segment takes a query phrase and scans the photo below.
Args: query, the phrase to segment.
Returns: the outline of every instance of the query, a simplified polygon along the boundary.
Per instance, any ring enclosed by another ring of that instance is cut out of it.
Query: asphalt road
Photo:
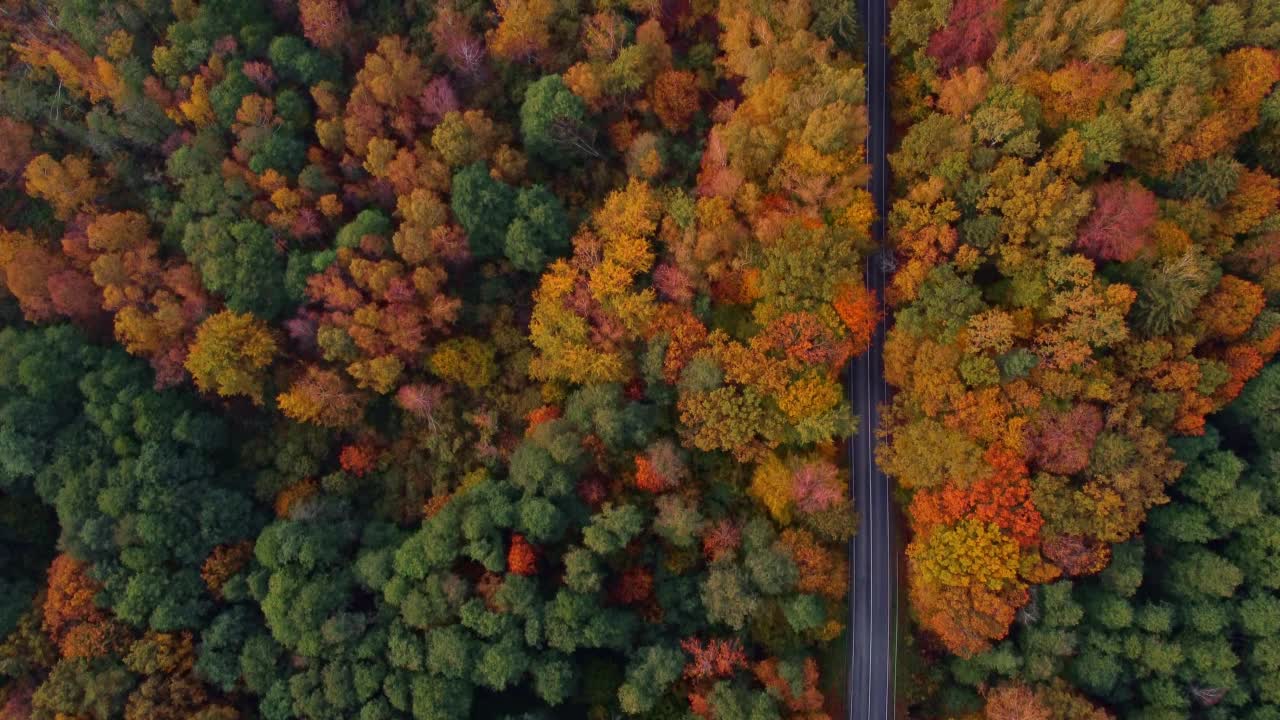
[[[868,351],[850,364],[848,385],[851,404],[860,417],[859,430],[850,449],[851,491],[859,517],[858,532],[850,544],[850,652],[847,712],[850,720],[892,720],[897,718],[894,664],[898,614],[898,547],[894,525],[896,518],[889,480],[874,463],[879,420],[879,408],[890,397],[883,373],[883,343],[887,318],[879,326]],[[888,33],[886,0],[859,0],[866,40],[867,105],[870,128],[866,152],[872,168],[870,188],[880,219],[887,214],[888,54],[885,42]],[[882,251],[868,259],[865,283],[883,299],[888,265]],[[884,248],[885,235],[884,220],[876,220],[872,233],[879,247]]]

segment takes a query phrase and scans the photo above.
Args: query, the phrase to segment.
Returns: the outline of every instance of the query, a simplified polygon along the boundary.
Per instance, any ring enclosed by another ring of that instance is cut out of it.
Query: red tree
[[[513,534],[507,560],[509,573],[528,576],[535,574],[537,567],[537,558],[536,549],[520,534]]]
[[[1011,685],[992,689],[987,695],[984,713],[987,720],[1048,720],[1054,715],[1043,703],[1037,693],[1029,687],[1021,685]]]
[[[1082,471],[1088,466],[1090,454],[1098,434],[1103,428],[1103,418],[1100,410],[1094,405],[1076,405],[1067,412],[1043,412],[1029,428],[1026,442],[1029,460],[1043,470],[1056,474],[1067,475]]]
[[[695,295],[695,289],[689,276],[675,264],[669,263],[663,263],[658,265],[653,274],[653,286],[662,297],[674,303],[685,304],[691,301]]]
[[[435,18],[428,27],[436,48],[444,57],[450,66],[466,79],[475,80],[485,74],[487,53],[484,41],[474,33],[468,20],[464,14],[446,5],[436,11]]]
[[[639,489],[653,493],[659,493],[665,489],[665,480],[654,470],[653,465],[645,456],[640,455],[635,458],[636,471],[635,484]]]
[[[557,406],[551,405],[543,405],[529,412],[525,418],[528,424],[526,428],[526,436],[532,435],[536,428],[545,423],[555,420],[561,416],[561,411]]]
[[[695,680],[730,677],[740,668],[746,667],[747,661],[740,640],[714,638],[704,642],[694,636],[681,641],[681,648],[691,656],[684,670],[684,677]]]
[[[946,25],[931,36],[927,48],[927,53],[938,62],[940,73],[945,75],[950,70],[983,63],[990,57],[995,48],[1003,20],[1004,4],[1002,0],[956,0],[951,9]]]
[[[740,543],[741,537],[740,531],[733,522],[727,519],[723,519],[716,523],[709,526],[703,537],[703,548],[704,554],[709,561],[713,561],[735,550]]]
[[[424,114],[424,124],[434,127],[450,112],[458,111],[461,106],[454,90],[447,76],[439,75],[432,78],[426,85],[418,98],[420,106]]]
[[[857,356],[868,349],[875,330],[881,318],[879,300],[876,293],[860,286],[846,285],[838,290],[833,304],[839,316],[850,332],[852,340],[852,353]]]
[[[830,720],[830,716],[823,712],[824,697],[819,687],[820,674],[817,662],[812,658],[805,658],[802,668],[803,685],[797,689],[793,684],[794,680],[780,670],[780,664],[777,658],[769,658],[756,664],[752,670],[759,681],[766,687],[794,713],[791,717],[804,720]]]
[[[211,593],[216,597],[222,598],[222,589],[227,580],[242,570],[249,563],[253,556],[253,543],[249,541],[245,541],[232,545],[218,545],[206,559],[201,568],[201,576]]]
[[[349,19],[346,7],[340,0],[299,0],[299,10],[304,36],[319,48],[334,49],[340,44],[347,33]]]
[[[832,463],[825,461],[816,461],[802,465],[794,471],[792,481],[792,495],[797,507],[804,512],[818,512],[835,506],[844,496],[844,488],[839,478],[839,469]]]
[[[344,470],[358,477],[362,477],[375,468],[379,453],[372,445],[363,442],[344,446],[340,454],[340,464]]]
[[[971,517],[994,524],[1014,538],[1024,547],[1037,544],[1044,519],[1032,501],[1026,466],[1012,453],[997,445],[990,447],[983,457],[994,471],[965,487],[948,484],[938,489],[922,490],[914,495],[910,508],[913,531],[922,536],[927,535],[935,526],[953,524],[967,517]]]
[[[429,425],[434,425],[434,414],[440,407],[444,400],[446,390],[443,386],[415,383],[401,386],[396,393],[396,402],[404,410],[419,418],[427,421]]]
[[[1266,307],[1266,298],[1264,290],[1258,285],[1233,275],[1224,275],[1215,291],[1205,298],[1197,313],[1206,324],[1209,332],[1227,339],[1236,339],[1249,330],[1257,316]]]
[[[75,270],[64,270],[48,277],[47,284],[50,299],[55,309],[61,314],[77,322],[85,323],[103,315],[101,291],[85,273]]]
[[[804,312],[782,314],[765,327],[761,337],[766,346],[788,358],[793,358],[810,365],[827,365],[834,368],[842,366],[848,357],[849,345],[843,342],[815,314]]]
[[[592,476],[583,479],[578,482],[576,486],[576,492],[582,501],[593,509],[598,508],[609,495],[609,491],[602,479],[596,476]]]
[[[1076,245],[1086,255],[1095,259],[1126,262],[1137,257],[1149,242],[1147,231],[1156,218],[1157,204],[1155,195],[1134,180],[1118,180],[1100,184],[1095,191],[1095,208],[1080,226]]]
[[[699,107],[698,89],[696,76],[692,72],[677,70],[668,70],[657,76],[650,89],[650,101],[655,113],[665,128],[678,133],[686,128]]]
[[[613,600],[618,603],[627,605],[642,604],[651,597],[653,589],[653,578],[652,571],[644,567],[634,567],[626,570],[615,582],[610,593]]]
[[[24,170],[28,163],[35,155],[31,145],[34,135],[33,128],[27,124],[8,117],[0,116],[0,136],[6,137],[6,142],[0,146],[0,175],[14,176]]]
[[[0,231],[0,288],[17,299],[27,320],[33,322],[47,322],[55,316],[56,310],[49,288],[50,279],[64,270],[66,263],[64,258],[52,251],[31,235]]]
[[[677,487],[688,478],[688,470],[675,444],[668,440],[661,440],[649,447],[644,454],[635,456],[636,476],[635,482],[637,487],[648,492],[657,493]]]
[[[1074,576],[1091,574],[1102,570],[1110,560],[1110,546],[1094,539],[1079,535],[1058,535],[1047,539],[1042,544],[1042,551],[1045,557],[1056,565],[1065,575]]]
[[[68,658],[101,656],[111,652],[123,638],[123,628],[95,604],[94,599],[102,586],[87,575],[89,566],[66,554],[61,554],[55,558],[48,570],[48,589],[44,605],[43,628],[59,648],[63,656]]]

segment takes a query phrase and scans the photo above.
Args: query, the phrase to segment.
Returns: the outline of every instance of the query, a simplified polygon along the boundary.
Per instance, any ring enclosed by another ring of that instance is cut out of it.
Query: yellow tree
[[[1017,610],[1029,597],[1019,573],[1022,558],[1017,542],[1000,531],[996,525],[967,518],[952,526],[937,528],[927,537],[913,541],[907,550],[911,601],[925,627],[938,635],[952,652],[968,657],[989,647],[992,641],[1005,636]]]
[[[58,218],[64,220],[69,219],[75,212],[91,202],[103,190],[101,181],[92,176],[89,158],[76,155],[65,156],[61,161],[55,160],[47,154],[42,154],[31,160],[25,171],[26,189],[30,196],[43,199],[49,202]]]
[[[261,404],[264,373],[276,354],[277,346],[270,329],[263,321],[250,314],[238,314],[227,309],[206,319],[197,330],[195,342],[191,346],[185,364],[200,389],[206,392],[214,392],[223,397],[238,395],[248,396],[257,404]]]
[[[791,472],[777,456],[771,453],[756,467],[749,490],[750,494],[760,501],[779,524],[786,525],[790,523],[792,514]]]
[[[574,237],[575,261],[557,261],[549,267],[534,295],[535,305],[530,324],[530,337],[537,352],[531,364],[531,375],[543,380],[566,380],[576,383],[621,381],[627,379],[630,360],[624,343],[641,339],[650,327],[655,313],[656,297],[652,288],[637,289],[635,279],[652,268],[655,258],[648,238],[656,232],[663,209],[656,194],[645,184],[633,179],[625,189],[611,193],[592,219],[593,230],[585,227]]]
[[[440,344],[430,357],[430,365],[433,372],[440,377],[448,381],[464,385],[473,390],[477,390],[489,384],[497,374],[497,367],[495,361],[495,348],[491,345],[474,338],[465,337],[449,340]]]
[[[498,26],[486,35],[490,51],[497,57],[512,62],[533,60],[550,45],[550,21],[556,5],[550,0],[496,0],[495,5],[501,19]]]

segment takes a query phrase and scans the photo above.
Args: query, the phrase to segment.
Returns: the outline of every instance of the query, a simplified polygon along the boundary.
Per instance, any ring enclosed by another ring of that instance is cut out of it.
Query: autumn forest
[[[851,503],[849,439],[870,432],[902,515],[902,616],[895,671],[900,718],[958,720],[1280,720],[1280,358],[1280,176],[1280,0],[897,0],[889,3],[888,205],[880,218],[871,191],[866,37],[856,2],[821,0],[0,0],[0,720],[612,720],[831,720],[847,716],[852,541],[862,510]],[[862,427],[844,369],[863,353],[880,353],[892,394],[875,427]],[[890,272],[883,294],[863,283],[869,259]]]

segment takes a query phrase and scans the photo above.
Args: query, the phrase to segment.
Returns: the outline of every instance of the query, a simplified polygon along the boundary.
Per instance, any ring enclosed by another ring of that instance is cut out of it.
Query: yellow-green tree
[[[277,353],[277,345],[269,326],[252,314],[238,314],[228,309],[206,318],[197,330],[195,342],[191,346],[185,364],[200,389],[206,392],[214,392],[223,397],[242,395],[250,397],[256,404],[261,404],[265,372]]]

